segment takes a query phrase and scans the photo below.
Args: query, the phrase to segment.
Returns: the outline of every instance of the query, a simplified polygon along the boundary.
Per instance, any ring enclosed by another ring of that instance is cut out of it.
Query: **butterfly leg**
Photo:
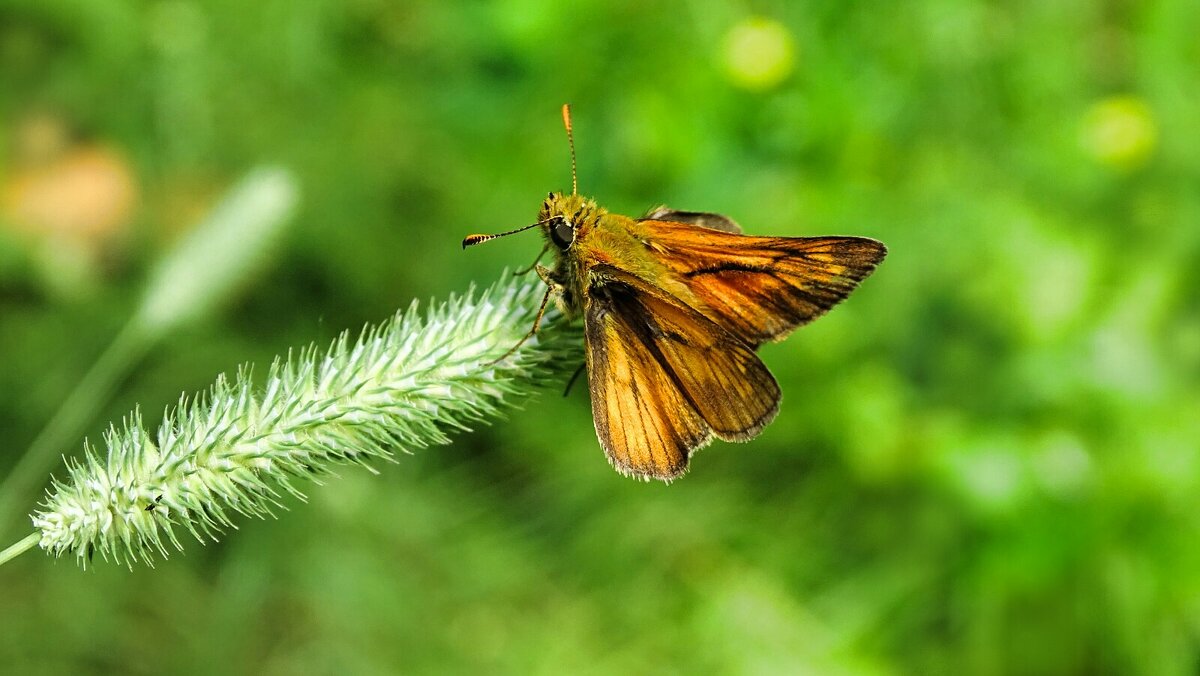
[[[561,293],[562,286],[550,278],[551,271],[536,262],[534,268],[539,276],[547,285],[547,289],[542,299],[533,325],[529,332],[503,355],[487,365],[490,366],[506,359],[510,356],[526,342],[535,335],[539,329],[552,294],[557,291]]]
[[[586,362],[579,365],[567,383],[563,393],[563,398],[567,397],[574,384],[582,373],[583,373],[586,367]]]

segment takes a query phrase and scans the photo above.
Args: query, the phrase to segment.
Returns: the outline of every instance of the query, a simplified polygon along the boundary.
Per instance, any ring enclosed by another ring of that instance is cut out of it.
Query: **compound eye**
[[[558,218],[550,229],[551,240],[561,249],[568,249],[573,241],[574,235],[574,230],[572,225],[564,219]]]

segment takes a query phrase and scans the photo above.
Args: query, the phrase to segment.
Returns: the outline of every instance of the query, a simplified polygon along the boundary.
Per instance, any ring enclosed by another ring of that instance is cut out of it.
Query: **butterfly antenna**
[[[472,234],[463,239],[462,244],[463,249],[473,245],[492,240],[501,237],[518,233],[545,224],[555,219],[547,219],[520,228],[504,232],[492,234]]]
[[[578,194],[577,185],[577,175],[576,156],[570,113],[570,104],[563,104],[562,111],[563,120],[568,139],[571,156],[572,184],[573,189],[572,194],[574,195]]]

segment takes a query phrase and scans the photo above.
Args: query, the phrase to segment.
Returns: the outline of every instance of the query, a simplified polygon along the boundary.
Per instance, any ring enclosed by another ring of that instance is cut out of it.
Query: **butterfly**
[[[541,229],[546,243],[533,267],[548,287],[529,338],[536,332],[552,295],[567,318],[583,318],[589,388],[596,435],[613,468],[628,476],[669,481],[686,473],[691,455],[714,438],[740,443],[756,437],[778,414],[781,387],[755,352],[762,343],[776,341],[823,314],[850,294],[883,260],[888,250],[880,241],[861,237],[768,237],[744,235],[736,222],[722,215],[657,207],[638,219],[610,212],[579,193],[569,104],[562,111],[571,151],[572,194],[552,192],[542,203],[536,223],[504,233],[467,236],[462,247],[537,227]],[[547,249],[555,251],[554,267],[539,265]]]

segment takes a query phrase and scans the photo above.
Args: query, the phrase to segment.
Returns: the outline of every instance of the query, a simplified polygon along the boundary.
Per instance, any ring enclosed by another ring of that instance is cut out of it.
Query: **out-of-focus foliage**
[[[869,234],[889,244],[891,257],[842,308],[763,353],[786,392],[780,418],[750,445],[715,445],[696,456],[691,475],[668,487],[631,482],[609,470],[592,433],[586,387],[560,398],[561,381],[508,421],[386,467],[380,478],[349,470],[275,522],[247,522],[219,544],[191,550],[152,571],[103,567],[87,573],[30,553],[0,569],[0,671],[16,673],[383,673],[478,669],[503,672],[1194,673],[1200,654],[1200,170],[1200,5],[1194,2],[799,2],[703,3],[513,0],[462,3],[7,0],[0,11],[0,473],[12,464],[132,311],[148,270],[240,174],[264,161],[288,166],[298,178],[303,206],[275,261],[237,301],[158,348],[89,427],[91,437],[139,403],[148,415],[232,369],[388,316],[414,298],[442,297],[531,261],[541,245],[531,233],[460,252],[461,236],[528,224],[546,191],[570,186],[558,105],[573,102],[582,191],[627,214],[658,204],[728,213],[754,234]]]

